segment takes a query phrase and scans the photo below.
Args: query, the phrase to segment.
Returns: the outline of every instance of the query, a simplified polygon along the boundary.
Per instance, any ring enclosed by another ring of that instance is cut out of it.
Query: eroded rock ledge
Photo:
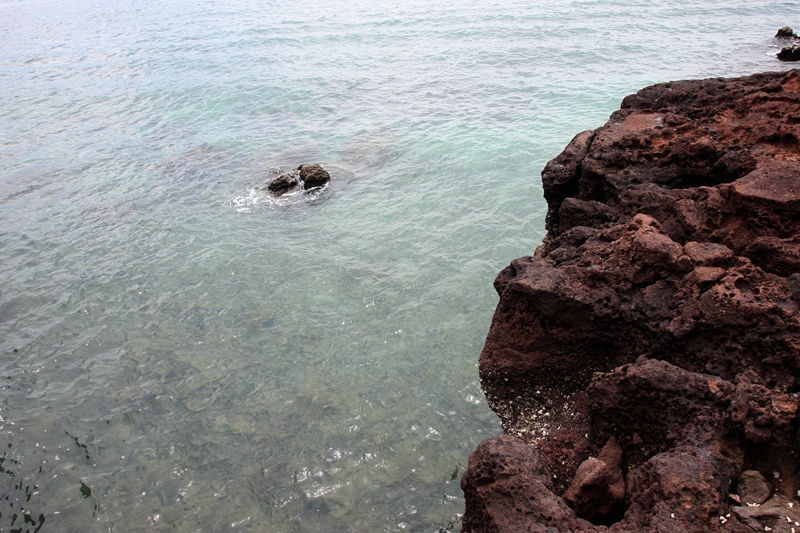
[[[462,532],[669,531],[767,531],[800,533],[797,417],[800,380],[800,73],[793,71],[738,78],[675,82],[648,87],[629,97],[602,128],[579,134],[541,173],[549,207],[546,240],[534,256],[516,259],[494,281],[500,300],[479,362],[482,385],[490,404],[502,419],[506,435],[483,442],[473,455],[461,483],[467,499]]]

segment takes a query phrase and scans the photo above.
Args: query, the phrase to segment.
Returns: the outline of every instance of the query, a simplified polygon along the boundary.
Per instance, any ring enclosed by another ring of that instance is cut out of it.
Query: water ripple
[[[578,131],[600,126],[626,95],[649,83],[789,68],[775,60],[774,31],[800,14],[800,8],[781,2],[586,0],[565,2],[456,0],[434,4],[420,0],[381,5],[365,0],[311,4],[298,2],[43,2],[0,1],[0,30],[6,37],[0,59],[0,160],[0,352],[0,425],[12,477],[0,472],[0,491],[44,521],[41,531],[115,530],[302,531],[444,531],[457,528],[463,504],[457,480],[477,442],[501,429],[480,393],[476,365],[496,300],[491,280],[510,259],[533,252],[542,236],[545,211],[538,173]],[[323,163],[334,179],[324,190],[275,199],[257,188],[276,172],[308,162]]]

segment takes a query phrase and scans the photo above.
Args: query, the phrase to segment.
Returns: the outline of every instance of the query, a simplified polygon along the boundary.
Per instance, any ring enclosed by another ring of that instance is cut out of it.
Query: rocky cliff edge
[[[604,127],[579,134],[541,173],[549,209],[545,242],[533,256],[517,259],[501,272],[494,283],[500,298],[480,360],[480,377],[489,403],[502,419],[505,435],[484,441],[473,454],[462,482],[466,503],[462,532],[626,532],[765,531],[800,533],[798,412],[800,376],[800,70],[739,78],[673,82],[652,86],[626,98]]]

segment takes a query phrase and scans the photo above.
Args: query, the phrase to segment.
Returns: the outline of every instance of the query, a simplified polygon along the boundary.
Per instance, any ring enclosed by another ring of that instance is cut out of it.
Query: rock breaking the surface
[[[793,41],[794,44],[782,47],[781,51],[777,53],[777,58],[782,61],[800,61],[800,46],[797,45],[797,42],[800,38],[789,26],[784,26],[777,31],[775,38],[784,41]]]
[[[280,196],[287,193],[302,190],[308,190],[326,185],[331,179],[330,174],[318,164],[302,164],[293,171],[285,174],[282,173],[273,179],[267,181],[258,189],[270,191],[276,196]]]
[[[674,82],[648,87],[627,98],[601,129],[580,133],[541,173],[548,210],[545,241],[533,256],[516,259],[499,274],[494,284],[500,298],[480,360],[480,377],[488,402],[502,420],[505,435],[484,441],[473,454],[462,481],[467,503],[461,530],[465,532],[715,531],[800,533],[797,417],[800,380],[800,73],[793,71],[737,78]]]

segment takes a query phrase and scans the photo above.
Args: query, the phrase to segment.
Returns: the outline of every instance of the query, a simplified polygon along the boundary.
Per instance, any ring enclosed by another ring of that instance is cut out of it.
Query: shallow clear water
[[[798,21],[799,4],[773,1],[576,1],[560,3],[501,0],[490,4],[470,0],[377,2],[334,0],[316,5],[288,1],[1,1],[0,6],[0,312],[0,498],[0,530],[83,531],[294,531],[361,532],[458,530],[463,501],[458,482],[471,450],[501,427],[480,393],[476,363],[497,300],[491,281],[512,258],[531,253],[543,237],[544,206],[538,172],[578,131],[600,126],[626,95],[654,82],[788,69],[774,58],[776,28]],[[321,162],[334,177],[327,189],[273,200],[255,188],[274,172],[306,162]]]

